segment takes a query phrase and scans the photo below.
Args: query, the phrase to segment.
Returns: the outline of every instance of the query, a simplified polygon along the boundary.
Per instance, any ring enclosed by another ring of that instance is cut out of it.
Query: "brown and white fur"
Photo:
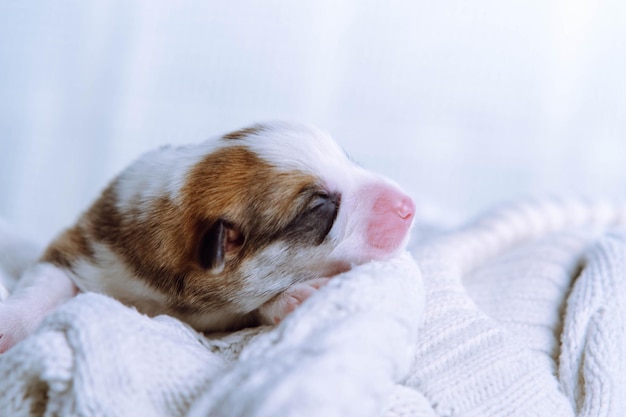
[[[50,244],[37,265],[26,272],[11,297],[0,305],[0,352],[5,351],[35,328],[48,312],[82,290],[107,294],[149,315],[170,314],[203,331],[227,330],[260,323],[277,323],[331,277],[356,265],[393,256],[405,245],[415,209],[414,202],[390,181],[353,163],[328,135],[310,126],[276,123],[257,125],[195,145],[175,148],[167,147],[145,154],[114,179],[90,208],[68,229]]]

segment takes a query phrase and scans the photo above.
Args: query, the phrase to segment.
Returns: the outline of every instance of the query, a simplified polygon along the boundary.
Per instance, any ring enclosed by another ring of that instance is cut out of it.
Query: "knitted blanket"
[[[626,234],[615,226],[626,224],[626,209],[617,205],[568,201],[541,201],[515,204],[494,210],[468,225],[420,243],[395,260],[365,264],[337,277],[275,327],[263,327],[227,334],[203,335],[168,316],[146,317],[98,293],[80,295],[51,314],[34,334],[0,357],[0,416],[414,416],[625,416],[626,408]]]

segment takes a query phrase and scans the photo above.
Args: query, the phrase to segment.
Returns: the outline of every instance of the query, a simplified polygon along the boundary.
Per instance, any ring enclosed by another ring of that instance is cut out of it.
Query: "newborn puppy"
[[[308,126],[285,124],[261,124],[195,145],[176,148],[166,147],[146,154],[120,174],[76,223],[50,244],[37,265],[26,272],[11,297],[0,305],[0,352],[6,350],[33,330],[48,312],[80,291],[92,291],[107,294],[149,315],[170,314],[201,331],[229,330],[262,323],[277,323],[331,277],[364,262],[392,257],[406,244],[415,209],[413,201],[391,182],[354,164],[327,134]]]

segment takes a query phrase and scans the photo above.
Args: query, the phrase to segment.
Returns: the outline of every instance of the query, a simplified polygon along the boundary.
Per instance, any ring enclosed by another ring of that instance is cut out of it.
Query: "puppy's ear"
[[[207,228],[201,238],[199,246],[199,264],[213,274],[221,273],[225,264],[226,242],[226,226],[223,220],[218,220]]]

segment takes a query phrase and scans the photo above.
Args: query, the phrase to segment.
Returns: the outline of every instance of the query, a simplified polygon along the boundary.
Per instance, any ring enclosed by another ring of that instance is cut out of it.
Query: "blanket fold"
[[[223,415],[244,416],[296,415],[301,416],[343,416],[347,415],[376,416],[382,411],[395,383],[405,379],[414,353],[423,302],[423,292],[419,271],[410,257],[406,254],[401,257],[385,263],[375,262],[356,268],[331,282],[307,303],[296,310],[278,328],[259,337],[246,347],[233,369],[217,383],[213,384],[195,407],[189,416]]]
[[[277,326],[256,328],[228,334],[202,335],[170,316],[146,317],[110,298],[96,294],[82,294],[54,311],[34,334],[0,357],[0,415],[18,416],[365,416],[403,417],[460,416],[626,416],[626,232],[626,206],[574,199],[528,201],[494,209],[466,226],[421,243],[396,259],[362,265],[334,279]]]
[[[63,305],[43,323],[34,336],[28,338],[0,358],[0,391],[2,395],[0,402],[0,415],[14,416],[49,415],[72,416],[139,416],[184,415],[191,402],[213,375],[226,367],[227,363],[199,341],[200,335],[175,319],[150,319],[108,297],[96,294],[83,294]]]
[[[626,414],[626,233],[606,236],[599,241],[586,256],[585,265],[573,288],[568,300],[559,364],[559,374],[563,390],[571,400],[572,406],[580,416],[622,416]]]

